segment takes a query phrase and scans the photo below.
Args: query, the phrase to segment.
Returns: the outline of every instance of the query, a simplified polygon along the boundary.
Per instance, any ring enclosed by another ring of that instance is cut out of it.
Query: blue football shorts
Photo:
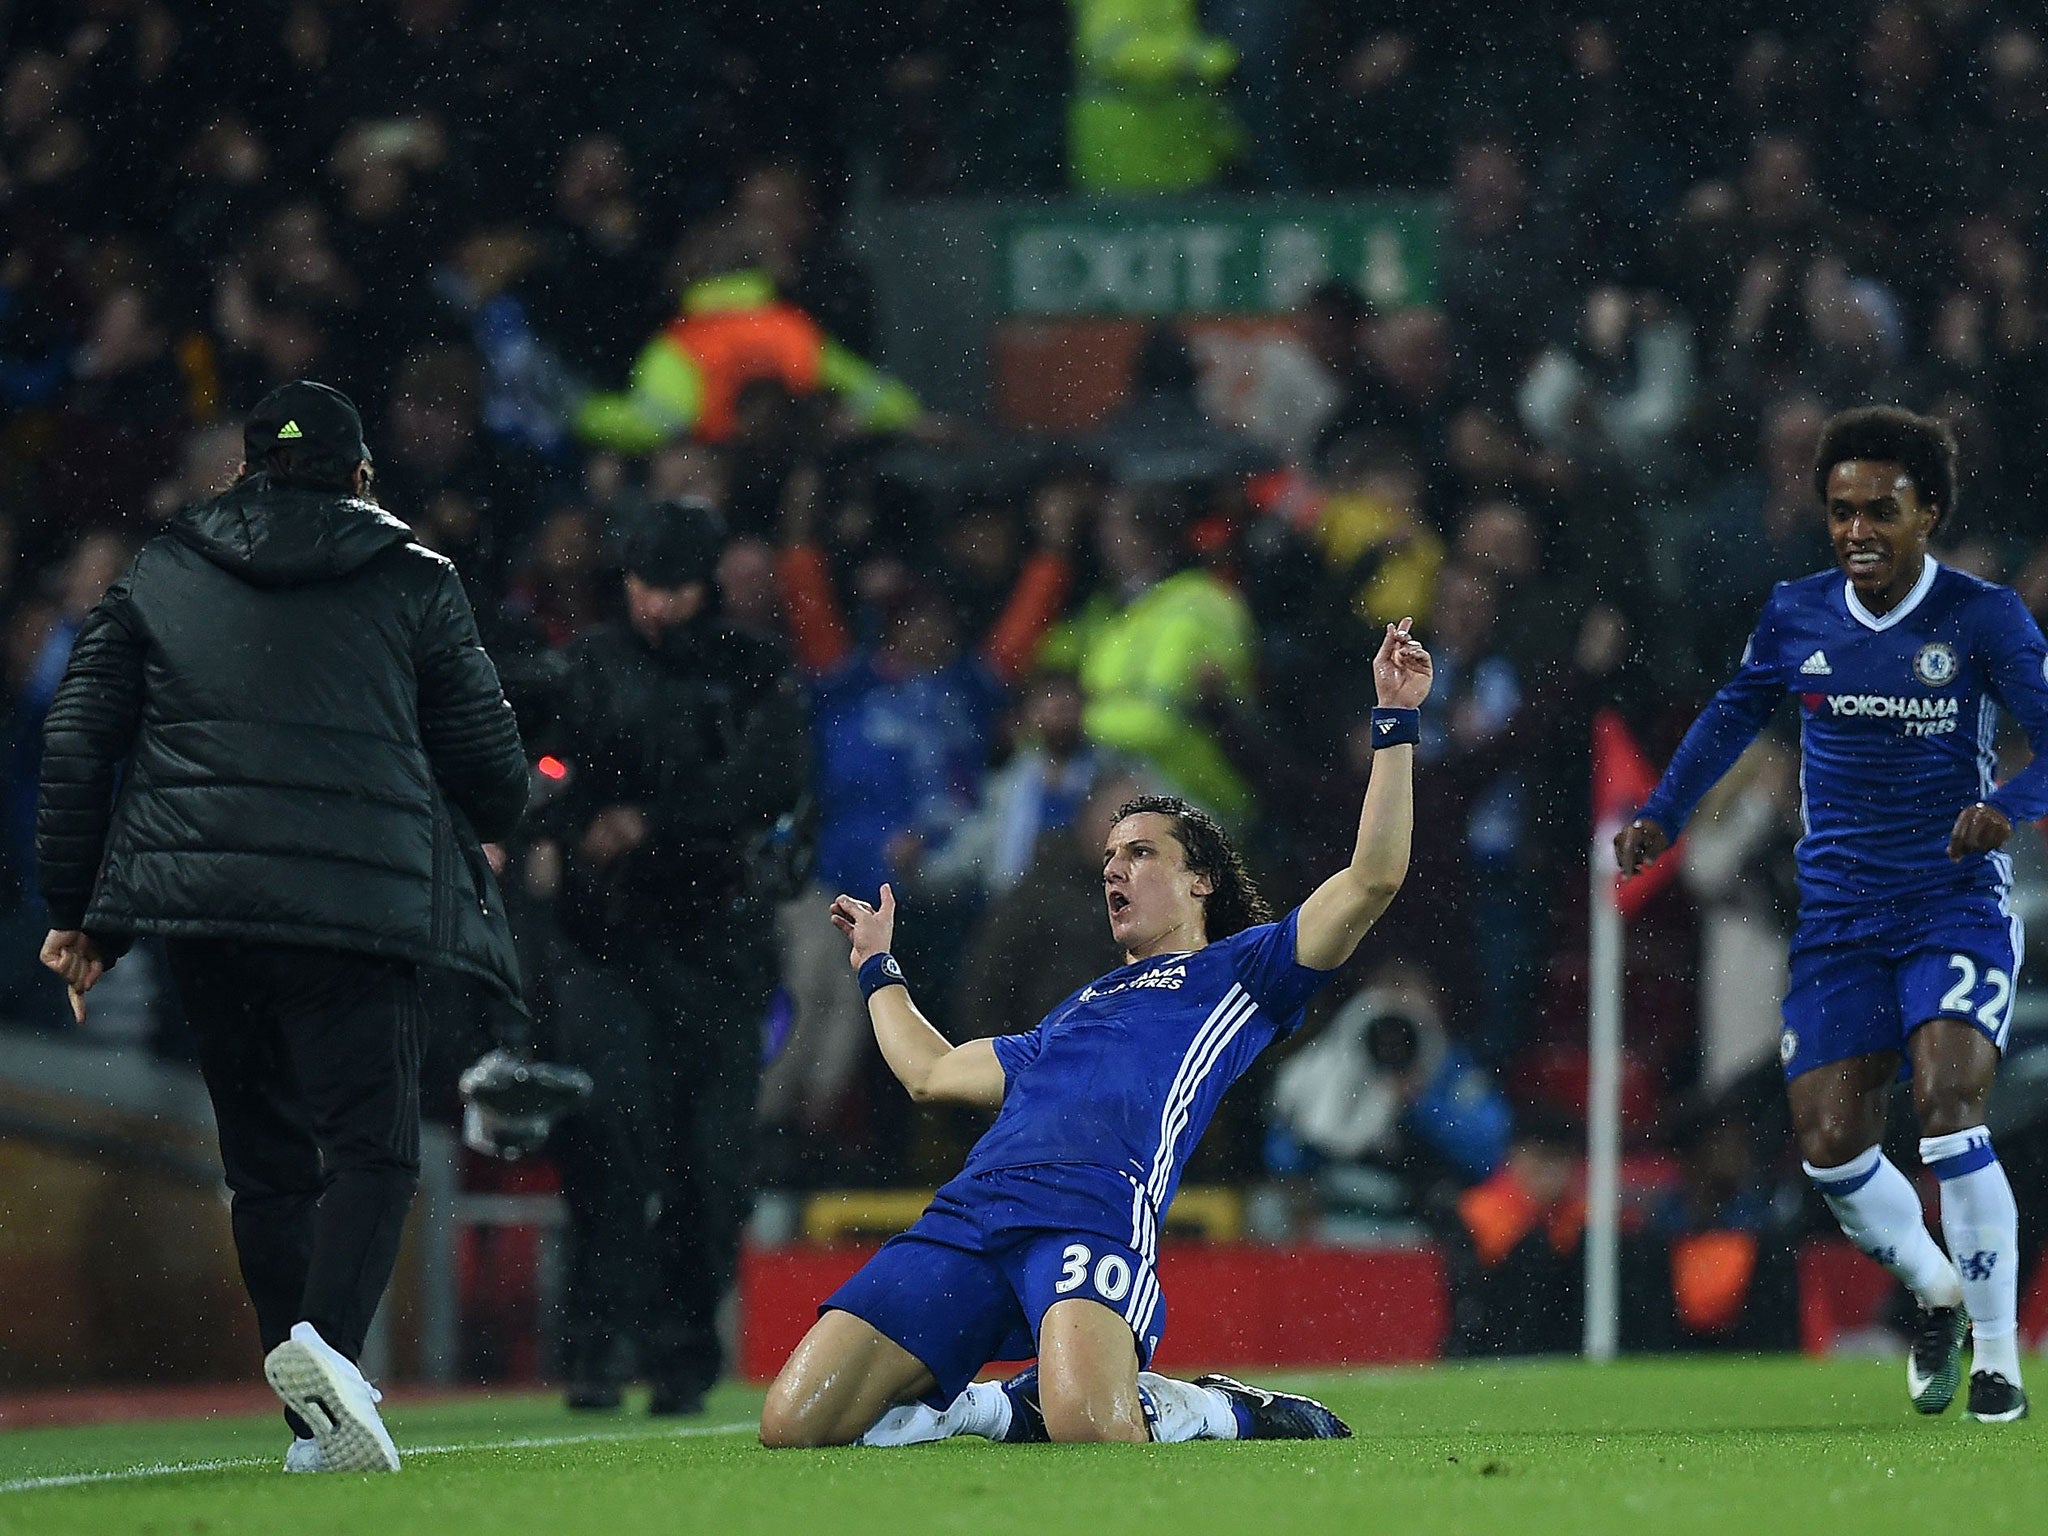
[[[1081,1191],[1052,1168],[1002,1171],[958,1178],[941,1189],[916,1223],[885,1246],[819,1307],[860,1317],[922,1362],[938,1384],[927,1400],[942,1408],[991,1361],[1034,1359],[1043,1316],[1057,1301],[1091,1299],[1118,1313],[1131,1326],[1140,1368],[1149,1363],[1164,1328],[1165,1306],[1150,1250],[1150,1215],[1133,1230],[1128,1200],[1121,1211],[1094,1190]]]
[[[1956,1018],[1976,1026],[2002,1053],[2008,1040],[2024,937],[2021,921],[1988,895],[1939,902],[1874,936],[1846,942],[1803,924],[1793,940],[1780,1046],[1781,1065],[1788,1080],[1827,1063],[1881,1051],[1898,1051],[1910,1071],[1905,1042],[1914,1029],[1936,1018]]]

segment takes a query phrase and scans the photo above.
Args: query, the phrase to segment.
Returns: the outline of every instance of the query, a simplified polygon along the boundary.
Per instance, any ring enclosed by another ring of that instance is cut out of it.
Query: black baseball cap
[[[619,554],[621,569],[654,587],[668,589],[713,580],[728,537],[726,520],[712,504],[700,498],[688,497],[654,503],[639,510],[622,531]]]
[[[322,472],[337,472],[343,475],[372,456],[363,439],[363,424],[355,404],[342,392],[318,382],[301,380],[282,385],[262,398],[250,412],[244,427],[244,457],[252,467],[284,461]]]

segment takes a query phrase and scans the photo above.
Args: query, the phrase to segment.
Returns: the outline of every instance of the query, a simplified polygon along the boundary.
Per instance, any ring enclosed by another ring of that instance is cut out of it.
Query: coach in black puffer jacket
[[[367,498],[373,468],[354,404],[327,386],[300,380],[261,400],[245,425],[245,472],[226,494],[183,512],[87,617],[47,717],[37,835],[42,887],[54,922],[41,959],[70,986],[77,1013],[104,969],[134,935],[160,935],[215,1113],[241,1270],[254,1304],[267,1372],[299,1437],[286,1463],[297,1470],[396,1470],[400,1460],[355,1363],[393,1267],[419,1170],[419,1068],[425,1008],[418,967],[459,966],[519,1000],[518,964],[480,838],[503,838],[522,815],[529,779],[519,733],[453,567]]]
[[[140,557],[86,622],[47,720],[37,858],[54,925],[119,943],[124,936],[231,937],[327,948],[470,970],[516,1000],[520,988],[511,940],[479,841],[507,836],[521,815],[530,779],[519,736],[452,565],[413,542],[408,526],[364,499],[255,477],[184,513]],[[129,760],[116,801],[109,791],[122,758]]]

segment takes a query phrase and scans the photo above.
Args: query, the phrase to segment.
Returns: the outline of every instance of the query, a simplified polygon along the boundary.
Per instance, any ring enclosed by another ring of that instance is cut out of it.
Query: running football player
[[[1734,762],[1788,692],[1802,705],[1803,836],[1797,848],[1801,917],[1792,944],[1780,1053],[1804,1167],[1849,1238],[1909,1286],[1922,1310],[1908,1365],[1908,1395],[1921,1413],[1944,1412],[1959,1388],[1962,1338],[1973,1337],[1967,1413],[1980,1422],[2016,1421],[2028,1412],[2017,1350],[2017,1216],[2014,1196],[1984,1123],[1987,1100],[2008,1035],[2024,935],[2009,900],[2012,862],[2001,850],[2016,824],[2048,814],[2048,657],[2039,627],[2013,591],[1937,563],[1928,542],[1956,504],[1955,442],[1944,424],[1893,407],[1868,407],[1836,415],[1823,429],[1814,477],[1840,568],[1776,586],[1737,671],[1690,728],[1660,784],[1614,844],[1624,878],[1667,850],[1704,793]],[[1901,1072],[1910,1076],[1923,1162],[1937,1177],[1946,1254],[1928,1232],[1912,1183],[1880,1150],[1889,1089]],[[2033,745],[2034,761],[2002,785],[1994,783],[1994,705],[2015,716]]]

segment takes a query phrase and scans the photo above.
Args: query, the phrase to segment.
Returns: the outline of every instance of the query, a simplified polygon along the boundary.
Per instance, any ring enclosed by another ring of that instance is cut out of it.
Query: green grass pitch
[[[269,1536],[631,1536],[662,1532],[820,1536],[841,1532],[924,1533],[1241,1532],[1246,1536],[1436,1536],[1441,1533],[1559,1536],[1716,1536],[2048,1531],[2048,1457],[2040,1423],[1976,1426],[1955,1409],[1930,1421],[1907,1408],[1899,1363],[1670,1359],[1601,1366],[1546,1362],[1272,1378],[1325,1397],[1357,1430],[1350,1442],[1152,1447],[1001,1447],[972,1439],[901,1451],[763,1452],[751,1434],[759,1393],[721,1388],[703,1419],[658,1423],[630,1414],[572,1416],[547,1397],[515,1396],[396,1408],[389,1419],[408,1464],[399,1476],[286,1476],[277,1469],[285,1434],[276,1418],[137,1423],[0,1435],[0,1536]]]

